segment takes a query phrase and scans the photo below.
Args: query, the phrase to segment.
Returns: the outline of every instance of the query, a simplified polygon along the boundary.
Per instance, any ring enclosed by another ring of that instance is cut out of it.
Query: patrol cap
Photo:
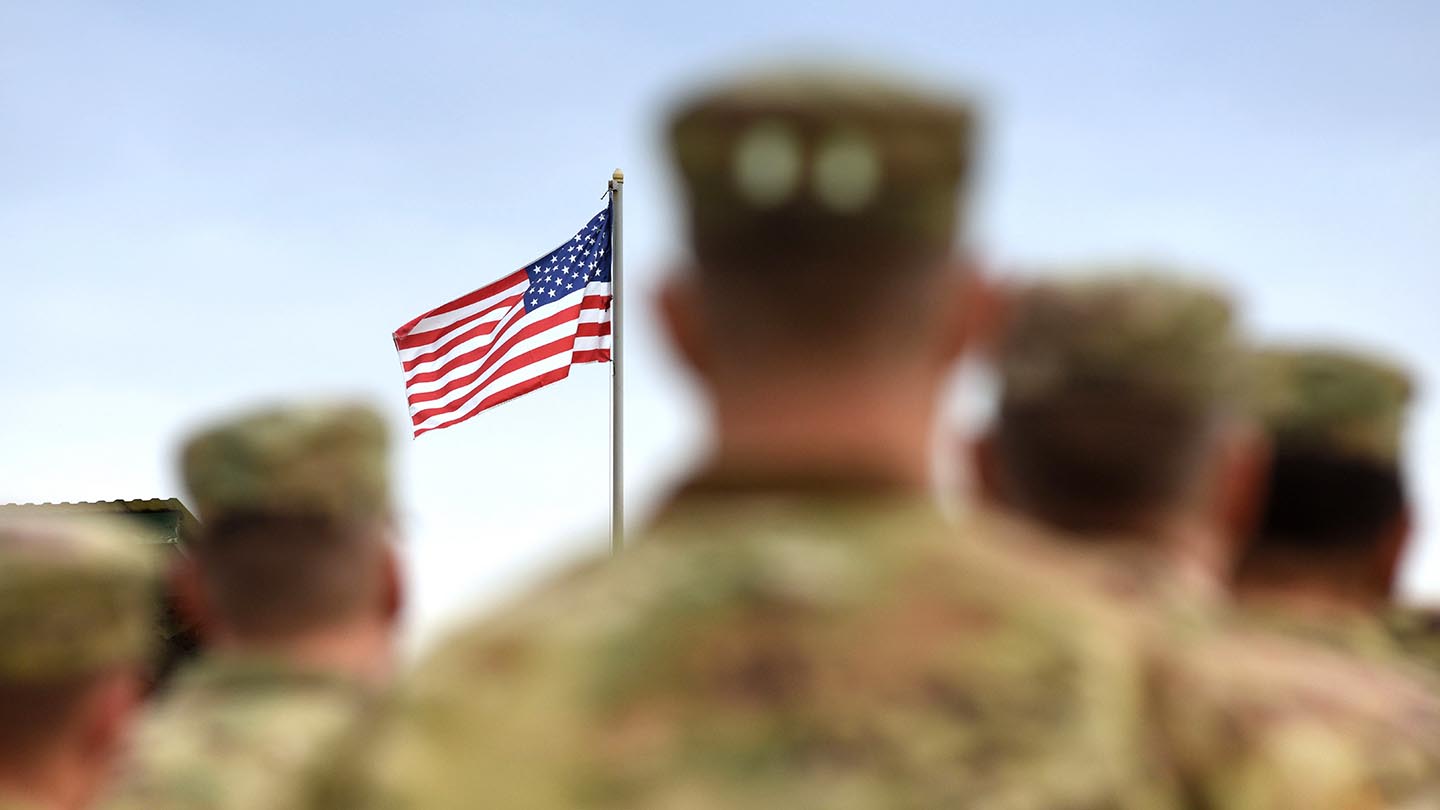
[[[0,681],[29,682],[88,675],[114,665],[142,663],[153,651],[159,565],[145,541],[112,519],[67,517],[33,517],[9,518],[0,523]]]
[[[391,512],[388,432],[380,415],[368,406],[351,403],[305,403],[262,408],[215,424],[194,434],[184,445],[181,457],[184,479],[203,523],[213,523],[233,516],[266,515],[322,517],[346,521],[364,521],[388,518]]]
[[[1254,374],[1253,392],[1259,415],[1277,441],[1290,445],[1324,450],[1388,465],[1396,463],[1401,455],[1404,421],[1415,389],[1410,374],[1395,362],[1373,355],[1329,347],[1271,347],[1256,351],[1252,366]]]
[[[998,346],[997,363],[1005,401],[1016,404],[1031,403],[1070,393],[1102,395],[1143,393],[1178,406],[1196,406],[1200,411],[1222,403],[1239,393],[1241,357],[1231,299],[1217,289],[1176,277],[1158,266],[1093,267],[1071,277],[1036,282],[1015,290],[1006,306],[1006,320]]]
[[[941,254],[950,249],[971,164],[974,118],[970,104],[907,82],[849,68],[775,69],[742,77],[700,93],[678,107],[669,124],[670,143],[689,210],[692,242],[701,262],[736,268],[761,257],[770,266],[796,256],[849,256],[855,251]]]

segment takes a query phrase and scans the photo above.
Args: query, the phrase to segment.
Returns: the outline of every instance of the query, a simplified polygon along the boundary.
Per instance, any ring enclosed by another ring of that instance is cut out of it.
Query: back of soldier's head
[[[242,635],[273,636],[300,633],[345,621],[371,604],[382,584],[385,544],[392,532],[387,430],[378,414],[360,405],[315,403],[288,405],[252,411],[216,424],[193,435],[182,449],[183,474],[203,527],[195,550],[213,606],[230,630]]]
[[[700,92],[673,112],[668,132],[687,212],[689,233],[704,310],[733,353],[759,348],[800,351],[826,362],[880,342],[903,340],[924,329],[927,316],[938,304],[931,285],[952,255],[972,165],[973,117],[969,105],[905,82],[847,69],[797,69],[755,74]]]
[[[1388,529],[1404,516],[1406,502],[1401,469],[1404,419],[1413,393],[1409,373],[1388,360],[1350,351],[1317,347],[1271,348],[1257,353],[1252,363],[1254,404],[1273,441],[1273,460],[1265,509],[1251,549],[1257,554],[1280,552],[1299,558],[1346,557],[1373,553]]]
[[[15,768],[45,755],[72,732],[76,713],[83,711],[87,695],[108,679],[122,679],[139,688],[142,671],[155,643],[157,579],[154,561],[143,541],[118,525],[102,521],[36,517],[0,524],[0,759]]]
[[[1018,289],[1006,306],[1006,321],[997,346],[996,363],[1001,389],[993,440],[1001,486],[1014,507],[1074,531],[1123,531],[1174,508],[1188,498],[1212,453],[1232,404],[1238,358],[1231,305],[1226,297],[1211,289],[1182,281],[1150,268],[1088,271],[1072,280],[1041,281]]]

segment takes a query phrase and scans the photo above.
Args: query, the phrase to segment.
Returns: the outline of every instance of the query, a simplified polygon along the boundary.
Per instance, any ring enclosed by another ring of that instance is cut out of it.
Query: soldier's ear
[[[97,777],[108,773],[127,743],[130,731],[143,699],[144,683],[138,672],[126,669],[112,672],[99,679],[90,687],[75,715],[77,749],[85,759],[89,771]],[[95,787],[86,786],[85,793],[94,793]]]
[[[1408,506],[1402,509],[1383,531],[1378,543],[1376,552],[1377,576],[1379,586],[1388,594],[1394,595],[1399,574],[1413,529],[1413,519],[1411,511]]]
[[[693,272],[671,272],[662,283],[657,294],[656,305],[669,341],[680,358],[690,369],[703,378],[708,377],[712,369],[711,359],[704,320],[703,309],[700,305],[700,293]]]
[[[213,615],[205,586],[203,572],[194,551],[179,558],[169,567],[167,585],[173,597],[177,611],[184,622],[194,627],[197,635],[206,642],[213,638]]]
[[[398,624],[403,615],[407,598],[401,560],[395,547],[389,543],[382,545],[381,590],[381,607],[383,619],[390,624]]]
[[[957,256],[949,260],[944,276],[948,288],[943,295],[950,304],[944,314],[944,339],[942,343],[943,359],[947,364],[956,362],[965,354],[988,346],[998,320],[999,308],[997,296],[982,271],[978,261],[970,256]]]
[[[1211,487],[1215,524],[1228,546],[1223,550],[1230,557],[1224,562],[1227,576],[1253,536],[1267,495],[1267,484],[1272,458],[1270,441],[1257,426],[1247,423],[1238,423],[1227,428],[1219,441],[1218,460],[1212,471]]]
[[[968,441],[968,454],[977,498],[983,505],[999,507],[1005,504],[1000,465],[996,447],[996,441],[992,431],[988,430]]]

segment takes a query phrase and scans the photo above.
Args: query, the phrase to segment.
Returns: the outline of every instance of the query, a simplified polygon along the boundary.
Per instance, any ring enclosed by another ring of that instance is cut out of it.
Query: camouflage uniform
[[[305,667],[290,661],[235,652],[215,652],[178,674],[174,683],[142,723],[131,755],[107,808],[280,808],[292,806],[297,773],[310,756],[349,724],[372,695],[367,687],[349,676]],[[385,519],[390,513],[387,436],[379,416],[364,407],[316,405],[261,410],[193,436],[182,453],[185,479],[203,521],[210,523],[237,514],[321,515],[358,522]]]
[[[1321,452],[1328,457],[1358,462],[1399,475],[1406,414],[1414,392],[1410,375],[1394,363],[1352,351],[1311,347],[1268,348],[1255,354],[1252,371],[1254,405],[1274,439],[1277,450],[1302,449]],[[1376,612],[1334,601],[1325,607],[1261,595],[1251,600],[1247,614],[1251,620],[1370,658],[1418,661],[1432,668],[1440,661],[1432,652],[1440,638],[1421,609],[1395,606]],[[1321,538],[1282,538],[1287,548],[1320,550]]]
[[[1440,678],[1440,607],[1422,605],[1395,606],[1382,617],[1388,636],[1413,660]]]
[[[180,672],[170,690],[142,724],[133,743],[133,760],[124,772],[122,784],[107,807],[124,808],[282,808],[290,801],[289,785],[299,764],[306,761],[321,743],[334,737],[354,718],[358,706],[368,697],[361,685],[336,674],[305,670],[279,660],[251,659],[218,653]]]
[[[1127,532],[1074,532],[1008,517],[991,519],[986,536],[1060,559],[1141,621],[1152,647],[1154,706],[1179,772],[1194,797],[1218,806],[1350,806],[1431,804],[1440,785],[1440,707],[1421,678],[1390,660],[1363,660],[1232,613],[1215,581],[1185,576],[1159,547],[1161,539]],[[1247,402],[1251,380],[1225,299],[1216,292],[1150,272],[1111,272],[1068,281],[1038,283],[1014,295],[996,356],[1002,384],[1001,417],[1035,404],[1079,410],[1082,416],[1048,437],[1062,457],[1087,459],[1095,476],[1116,463],[1106,442],[1145,436],[1144,427],[1106,425],[1103,420],[1143,415],[1170,430],[1208,431]],[[1386,644],[1372,620],[1362,622],[1372,643]],[[1327,628],[1357,642],[1355,626]],[[1148,403],[1134,412],[1115,407],[1125,401]],[[1160,444],[1185,449],[1186,442]]]
[[[153,645],[154,591],[158,583],[156,563],[141,540],[120,525],[94,520],[36,518],[0,523],[0,687],[62,683],[119,667],[143,668]],[[0,779],[0,807],[19,808],[25,804],[7,795]],[[9,773],[9,765],[1,762],[0,772]]]
[[[350,739],[354,742],[322,776],[311,806],[328,808],[599,807],[631,808],[783,806],[801,808],[989,806],[1011,808],[1168,806],[1165,768],[1151,765],[1137,700],[1141,683],[1123,623],[1089,603],[1043,595],[1066,593],[1066,581],[1042,579],[981,543],[958,543],[928,505],[819,483],[808,492],[697,484],[677,498],[653,530],[618,563],[584,565],[498,615],[461,632],[422,666],[394,707]]]

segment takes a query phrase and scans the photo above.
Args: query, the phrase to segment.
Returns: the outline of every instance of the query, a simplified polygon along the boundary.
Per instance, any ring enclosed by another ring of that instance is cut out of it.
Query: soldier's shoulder
[[[713,798],[752,788],[763,773],[798,796],[816,797],[815,787],[782,778],[784,761],[855,762],[841,782],[877,796],[902,789],[866,763],[901,760],[918,771],[905,793],[942,803],[967,780],[973,790],[991,777],[941,768],[924,751],[1008,750],[1044,776],[1002,786],[1043,795],[1061,781],[1094,798],[1115,796],[1123,758],[1125,721],[1109,717],[1131,711],[1138,679],[1122,635],[1102,631],[1022,564],[950,529],[931,536],[933,520],[842,520],[843,532],[827,520],[691,521],[648,538],[616,561],[581,565],[453,636],[417,669],[395,700],[316,776],[317,807],[383,807],[386,800],[458,807],[478,789],[525,806],[571,806],[590,803],[641,806],[667,791],[688,790]],[[884,722],[898,711],[911,718],[903,730]]]
[[[358,714],[363,703],[358,689],[254,689],[242,683],[225,684],[204,676],[185,678],[183,672],[169,693],[156,702],[139,723],[105,808],[112,810],[181,808],[222,810],[260,806],[280,808],[292,806],[298,787],[298,777],[311,757],[331,743]]]
[[[1292,806],[1343,807],[1378,799],[1388,806],[1407,806],[1440,788],[1440,699],[1407,669],[1259,627],[1227,623],[1166,647],[1157,679],[1162,719],[1180,763],[1224,804],[1261,795],[1287,796]]]

